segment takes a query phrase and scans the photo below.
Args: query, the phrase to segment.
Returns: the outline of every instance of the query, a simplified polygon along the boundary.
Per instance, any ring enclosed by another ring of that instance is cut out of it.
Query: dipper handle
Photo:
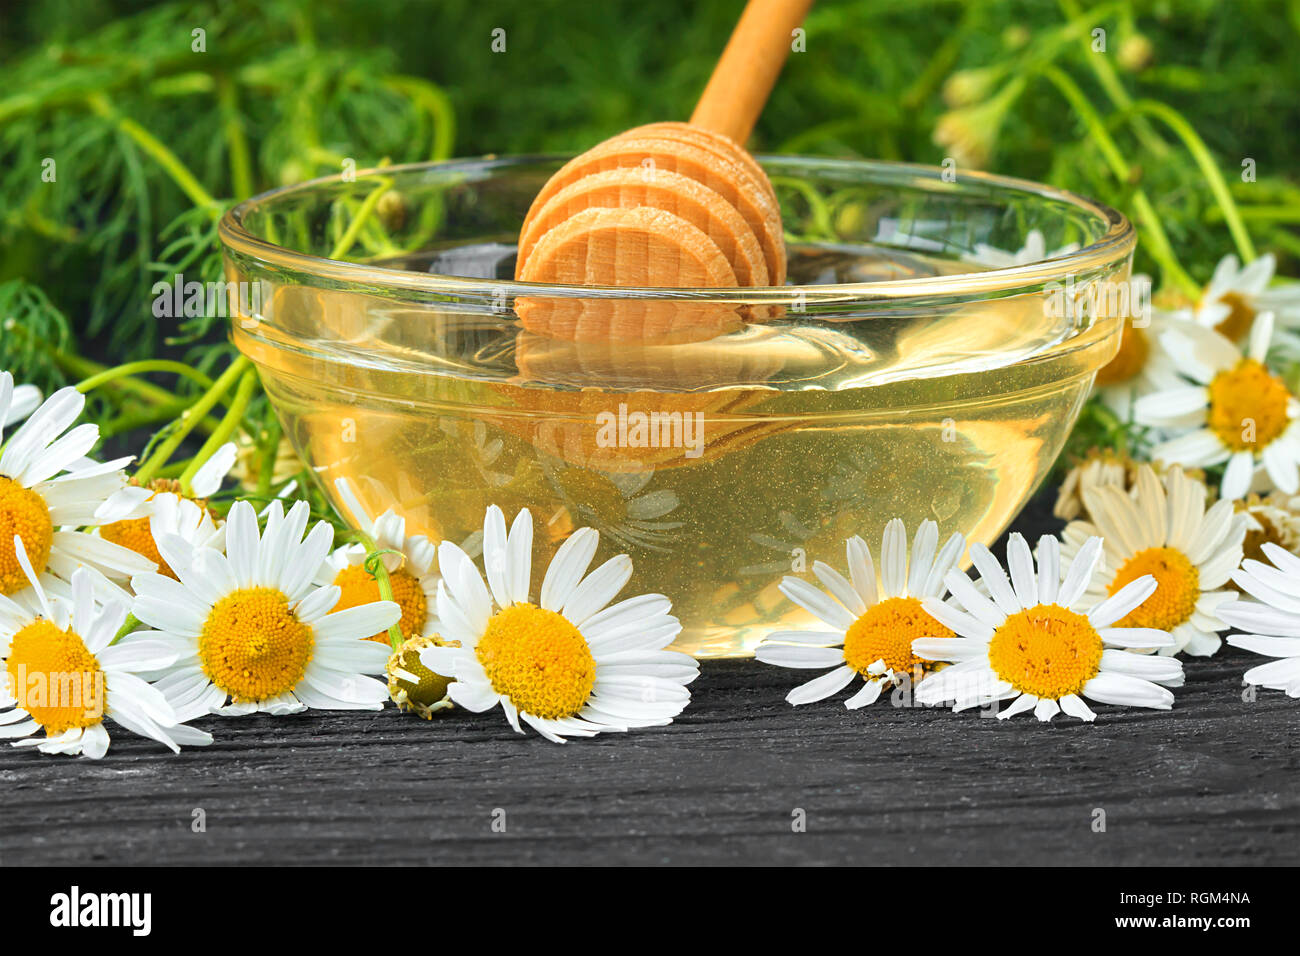
[[[690,120],[690,124],[723,134],[741,145],[746,141],[769,95],[791,49],[793,32],[804,19],[814,0],[749,0],[707,85]]]

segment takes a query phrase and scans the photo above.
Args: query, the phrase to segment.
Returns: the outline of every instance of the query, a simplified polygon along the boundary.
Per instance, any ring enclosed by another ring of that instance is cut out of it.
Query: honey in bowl
[[[532,510],[536,527],[534,568],[543,568],[568,533],[587,525],[601,531],[601,555],[628,552],[636,570],[625,592],[669,595],[684,627],[676,647],[701,656],[745,655],[771,630],[820,626],[776,590],[784,574],[810,576],[813,560],[842,565],[845,539],[855,533],[877,543],[888,519],[901,516],[910,528],[926,518],[988,544],[1003,530],[1054,462],[1098,370],[1116,352],[1120,322],[1079,311],[1059,315],[1046,305],[1068,277],[1083,286],[1126,277],[1133,233],[1121,216],[1064,194],[986,176],[953,186],[936,170],[880,164],[782,158],[765,161],[783,211],[790,285],[783,289],[665,292],[514,284],[514,240],[533,195],[560,163],[526,160],[473,161],[381,171],[349,183],[331,179],[260,197],[235,210],[222,225],[229,279],[267,284],[263,309],[235,317],[233,339],[256,364],[287,435],[328,493],[345,476],[371,515],[392,507],[407,517],[409,531],[475,545],[487,505]],[[562,340],[527,331],[514,307],[520,299],[578,301],[596,313],[613,299],[734,316],[711,338],[663,343]],[[338,213],[377,187],[394,192],[406,209],[382,239],[349,252],[349,263],[328,260]],[[1081,251],[1013,271],[986,269],[973,260],[980,244],[1016,250],[1030,228],[1045,232],[1049,249],[1075,244]],[[768,310],[764,322],[745,321],[757,309]]]

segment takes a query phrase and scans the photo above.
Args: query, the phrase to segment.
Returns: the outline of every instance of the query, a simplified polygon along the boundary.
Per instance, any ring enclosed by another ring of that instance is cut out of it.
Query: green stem
[[[137,122],[116,112],[107,98],[101,93],[94,93],[87,99],[92,110],[99,115],[114,122],[118,129],[133,140],[163,168],[177,185],[191,200],[196,206],[206,209],[215,219],[220,217],[220,205],[203,187],[184,163],[163,143]]]
[[[249,360],[243,355],[237,357],[207,392],[181,414],[177,426],[141,466],[134,477],[140,485],[146,484],[169,459],[198,421],[204,419],[221,398],[250,366]]]
[[[1292,205],[1270,204],[1238,207],[1238,213],[1243,221],[1282,223],[1292,224],[1300,222],[1300,207]],[[1222,210],[1211,209],[1207,211],[1207,220],[1212,221],[1218,221],[1227,218]]]
[[[108,383],[112,387],[134,395],[155,406],[153,410],[145,414],[152,416],[144,422],[173,418],[189,406],[188,400],[180,399],[166,390],[147,382],[129,376],[115,379]],[[70,375],[85,379],[111,370],[104,365],[76,355],[47,348],[48,353],[59,368]],[[216,425],[216,420],[206,418],[196,426],[208,434]]]
[[[450,102],[443,90],[428,81],[415,77],[400,75],[385,76],[383,82],[392,89],[407,96],[426,110],[432,119],[430,159],[436,161],[448,159],[452,153],[455,131],[455,114]]]
[[[156,406],[148,408],[127,410],[103,422],[100,427],[100,436],[106,438],[132,431],[136,429],[169,421],[173,419],[187,408],[188,404],[183,401],[170,406]],[[208,434],[218,424],[215,420],[210,419],[201,426]]]
[[[129,376],[106,378],[102,383],[142,398],[153,407],[137,412],[125,412],[107,423],[100,431],[106,437],[146,425],[174,419],[189,407],[189,400],[177,398],[174,394],[150,383]],[[57,365],[66,373],[89,380],[115,370],[77,355],[50,350],[51,355]],[[217,420],[208,417],[199,422],[196,427],[209,434],[216,428]],[[194,369],[189,369],[192,377],[197,376],[211,384],[211,379]]]
[[[1132,98],[1124,87],[1109,58],[1109,53],[1101,55],[1092,52],[1089,42],[1085,38],[1086,58],[1104,91],[1119,110],[1130,110],[1133,104]],[[1157,157],[1168,155],[1169,147],[1144,120],[1140,119],[1134,123],[1134,130],[1143,145]],[[1066,16],[1073,20],[1089,17],[1095,23],[1102,18],[1097,10],[1082,12],[1076,0],[1061,0],[1061,6]]]
[[[1077,40],[1081,39],[1086,42],[1090,39],[1090,29],[1097,22],[1120,10],[1124,4],[1120,2],[1112,2],[1095,7],[1070,19],[1054,31],[1046,31],[1027,48],[1021,61],[1020,72],[1026,75],[1031,72],[1035,72],[1053,63],[1061,53]]]
[[[195,475],[202,466],[227,440],[242,420],[244,412],[258,384],[257,373],[250,368],[244,372],[234,397],[223,419],[182,473],[180,479],[182,493],[188,496],[191,492],[191,483]]]
[[[56,365],[63,371],[80,379],[90,378],[107,371],[108,367],[77,355],[50,349],[49,352]],[[154,404],[175,402],[176,398],[173,394],[157,386],[129,377],[113,380],[113,386],[136,395]]]
[[[223,124],[223,130],[230,156],[232,184],[236,199],[246,199],[255,193],[250,151],[238,100],[238,91],[234,81],[227,75],[223,74],[217,77],[218,102]]]
[[[1118,181],[1123,184],[1132,182],[1132,171],[1101,119],[1083,92],[1069,76],[1056,67],[1046,67],[1041,74],[1053,83],[1083,121]],[[1179,263],[1156,212],[1144,191],[1135,188],[1132,195],[1135,218],[1146,235],[1148,250],[1161,267],[1163,279],[1173,281],[1184,293],[1193,298],[1200,294],[1201,288]]]
[[[1133,104],[1132,108],[1136,113],[1152,115],[1169,127],[1183,142],[1199,167],[1218,203],[1243,262],[1249,262],[1256,258],[1256,250],[1240,215],[1239,210],[1222,175],[1202,138],[1180,113],[1163,103],[1151,100],[1142,100]]]
[[[156,477],[162,479],[178,479],[192,459],[180,459],[180,460],[172,462],[159,470]]]
[[[144,360],[130,363],[101,371],[82,380],[76,387],[81,393],[87,393],[95,388],[124,377],[153,372],[171,372],[191,379],[206,389],[212,386],[211,378],[186,364],[168,360]]]
[[[390,549],[380,550],[371,536],[364,531],[356,531],[356,537],[368,551],[363,565],[376,579],[381,600],[394,601],[390,578],[382,557],[387,553],[395,553]],[[399,650],[404,640],[401,630],[399,621],[390,626],[387,630],[392,648],[395,652]]]
[[[808,204],[813,227],[816,231],[816,235],[807,235],[802,238],[819,240],[834,241],[837,235],[834,224],[831,219],[829,208],[825,198],[817,189],[803,179],[776,176],[772,183],[796,191],[802,195]]]
[[[282,433],[282,427],[278,417],[268,403],[267,414],[268,418],[259,452],[259,462],[257,495],[269,498],[274,476],[274,468]]]
[[[327,257],[333,259],[338,259],[349,251],[355,243],[362,227],[373,212],[382,196],[393,186],[392,180],[384,177],[379,177],[377,187],[368,194],[345,231]]]

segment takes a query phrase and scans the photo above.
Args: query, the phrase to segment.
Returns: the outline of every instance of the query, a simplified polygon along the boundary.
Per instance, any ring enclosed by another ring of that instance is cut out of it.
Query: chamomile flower
[[[47,571],[66,580],[83,564],[113,578],[124,579],[131,574],[154,569],[153,563],[131,551],[84,532],[63,528],[97,525],[96,510],[127,481],[121,469],[131,458],[67,469],[84,457],[98,439],[98,427],[90,423],[72,427],[84,407],[85,397],[70,386],[47,398],[4,443],[0,456],[0,595],[12,595],[29,585],[12,541],[18,536],[38,577]],[[0,420],[8,420],[14,393],[12,376],[0,371]]]
[[[1086,499],[1091,522],[1073,521],[1063,532],[1062,560],[1068,567],[1089,539],[1098,534],[1105,539],[1105,571],[1095,576],[1083,598],[1094,605],[1142,576],[1152,576],[1158,584],[1157,592],[1123,621],[1121,626],[1153,629],[1171,634],[1174,644],[1163,648],[1161,653],[1210,656],[1222,646],[1217,632],[1227,629],[1215,614],[1219,605],[1235,596],[1224,588],[1242,558],[1248,519],[1235,511],[1232,501],[1221,500],[1206,510],[1206,485],[1173,468],[1162,483],[1149,464],[1138,468],[1136,484],[1131,494],[1112,487],[1090,489]]]
[[[183,493],[180,482],[158,478],[143,486],[129,484],[97,509],[96,518],[102,523],[98,534],[106,540],[136,552],[154,562],[161,573],[175,577],[158,551],[157,540],[161,534],[174,534],[184,538],[192,547],[207,546],[221,549],[224,524],[209,511],[205,499],[219,491],[235,457],[235,443],[227,443],[202,465],[191,482],[189,495]]]
[[[1270,253],[1261,256],[1243,268],[1235,255],[1227,254],[1220,260],[1210,281],[1195,304],[1176,311],[1177,316],[1215,330],[1234,342],[1242,341],[1251,330],[1258,315],[1267,311],[1279,314],[1283,325],[1288,325],[1291,318],[1300,318],[1300,289],[1269,290],[1275,268],[1275,257]]]
[[[1090,490],[1102,487],[1114,487],[1131,494],[1136,490],[1138,471],[1146,463],[1167,486],[1169,469],[1161,462],[1140,463],[1128,455],[1111,449],[1094,447],[1070,469],[1060,486],[1052,515],[1063,520],[1088,519],[1085,498]],[[1205,473],[1198,469],[1184,469],[1176,465],[1186,477],[1204,483]]]
[[[126,619],[126,608],[115,601],[103,606],[96,600],[90,572],[82,567],[72,574],[70,596],[67,600],[46,593],[27,558],[20,538],[13,545],[31,586],[12,600],[0,596],[0,660],[4,665],[6,690],[0,692],[0,738],[16,738],[14,746],[33,746],[50,754],[80,754],[96,760],[105,755],[111,740],[104,721],[108,718],[134,733],[159,741],[175,752],[183,745],[205,745],[213,741],[208,733],[181,724],[162,693],[139,675],[172,664],[177,652],[164,643],[133,633],[116,644],[112,642]]]
[[[1095,537],[1086,542],[1062,579],[1058,541],[1049,535],[1040,539],[1037,565],[1022,535],[1012,534],[1007,548],[1010,579],[986,547],[973,545],[970,554],[989,596],[959,570],[950,571],[945,579],[956,605],[928,596],[922,603],[928,612],[959,636],[955,639],[923,638],[913,643],[913,651],[923,659],[954,662],[917,685],[916,701],[931,706],[953,701],[954,710],[1011,703],[997,715],[1002,719],[1032,709],[1040,721],[1049,721],[1060,712],[1091,722],[1096,716],[1082,698],[1115,705],[1170,709],[1174,697],[1167,688],[1183,684],[1182,662],[1168,657],[1133,654],[1124,649],[1170,645],[1174,639],[1159,630],[1116,626],[1154,594],[1158,583],[1149,575],[1137,578],[1100,603],[1092,604],[1085,599],[1103,552],[1102,539]]]
[[[330,613],[339,600],[339,588],[312,584],[332,544],[333,529],[323,520],[304,536],[309,514],[308,502],[300,501],[285,515],[278,500],[267,509],[266,529],[260,536],[253,506],[241,500],[232,507],[226,528],[225,553],[209,547],[192,547],[179,536],[163,535],[157,542],[162,556],[177,578],[154,574],[137,575],[131,582],[136,594],[131,613],[157,632],[144,632],[173,648],[179,657],[157,682],[182,720],[202,714],[294,713],[305,709],[380,709],[388,694],[385,684],[366,675],[383,673],[390,648],[364,639],[394,624],[401,612],[393,602],[377,602]]]
[[[795,576],[784,577],[780,592],[830,627],[830,631],[782,631],[771,633],[755,651],[758,661],[785,667],[831,670],[793,689],[785,699],[794,706],[825,699],[861,677],[865,684],[844,702],[852,710],[876,702],[884,689],[916,674],[924,679],[929,663],[913,654],[912,645],[917,638],[951,639],[955,635],[923,609],[924,598],[941,598],[947,593],[942,581],[965,549],[964,536],[954,533],[940,550],[937,523],[925,520],[918,528],[909,555],[904,523],[896,517],[887,524],[882,538],[879,583],[870,550],[861,537],[853,536],[846,545],[849,579],[819,560],[812,569],[832,597]]]
[[[1131,458],[1108,448],[1093,448],[1068,471],[1059,488],[1053,511],[1054,516],[1067,522],[1086,516],[1085,495],[1089,490],[1101,487],[1112,487],[1127,488],[1136,465]]]
[[[518,513],[507,535],[503,512],[491,505],[484,520],[483,553],[487,584],[471,559],[454,543],[443,541],[438,549],[443,581],[439,583],[437,605],[445,639],[460,646],[427,647],[419,653],[422,664],[436,674],[455,676],[448,692],[454,704],[479,713],[500,705],[512,727],[522,734],[521,720],[550,741],[670,723],[690,701],[687,685],[698,676],[698,663],[686,654],[665,650],[681,630],[667,597],[655,594],[641,595],[607,606],[629,581],[633,566],[627,555],[615,556],[587,575],[600,535],[592,528],[579,528],[563,542],[547,568],[536,604],[531,598],[532,517],[526,508]]]
[[[1273,314],[1265,312],[1253,324],[1248,351],[1243,355],[1228,339],[1213,330],[1191,325],[1177,335],[1166,335],[1163,342],[1180,366],[1197,384],[1181,386],[1139,398],[1134,414],[1139,423],[1179,430],[1181,434],[1154,447],[1151,456],[1168,462],[1194,466],[1210,466],[1227,463],[1220,490],[1223,498],[1240,499],[1250,490],[1257,468],[1263,467],[1275,487],[1291,495],[1300,489],[1300,403],[1280,377],[1272,373],[1264,362],[1273,330]]]
[[[404,638],[434,636],[438,630],[438,621],[435,611],[439,575],[434,566],[437,549],[424,535],[406,536],[406,519],[390,509],[377,517],[370,516],[345,478],[335,480],[335,486],[354,522],[375,544],[377,551],[384,552],[382,560],[388,573],[393,599],[401,608],[400,630]],[[336,611],[380,600],[378,581],[364,566],[368,551],[364,545],[358,543],[339,547],[328,556],[316,579],[318,586],[334,585],[341,591]],[[376,633],[371,639],[388,645],[390,640],[386,633]]]
[[[1230,625],[1248,633],[1230,635],[1227,640],[1232,645],[1275,659],[1246,671],[1244,678],[1247,683],[1284,691],[1292,698],[1300,697],[1300,558],[1273,543],[1264,543],[1263,549],[1271,564],[1247,559],[1233,577],[1234,582],[1255,600],[1234,601],[1221,606],[1220,614]]]

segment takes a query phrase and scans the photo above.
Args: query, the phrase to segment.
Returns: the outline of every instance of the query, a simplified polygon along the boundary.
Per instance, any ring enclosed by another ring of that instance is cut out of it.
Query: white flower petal
[[[858,709],[870,705],[879,699],[885,682],[881,680],[867,680],[861,689],[847,699],[844,706],[848,709]]]
[[[1034,708],[1034,713],[1037,719],[1041,722],[1050,722],[1060,711],[1060,707],[1057,701],[1047,698],[1039,698]]]
[[[227,474],[234,465],[237,454],[237,446],[232,442],[227,442],[218,448],[206,462],[200,467],[191,480],[190,488],[194,496],[207,499],[218,492]]]
[[[1059,698],[1060,709],[1068,715],[1087,722],[1094,722],[1096,714],[1077,696],[1072,693]]]
[[[850,683],[857,673],[852,667],[841,666],[791,690],[786,697],[788,703],[797,706],[822,700],[840,691]]]
[[[881,561],[881,584],[886,598],[902,596],[905,592],[907,576],[907,547],[905,526],[901,519],[895,518],[887,522],[882,538]]]
[[[1166,710],[1173,708],[1174,694],[1167,689],[1144,679],[1112,672],[1101,672],[1083,686],[1083,695],[1091,700],[1121,706],[1132,706]]]
[[[821,561],[815,561],[813,567],[814,574],[834,597],[840,601],[852,614],[859,616],[866,613],[867,607],[853,585],[833,568]]]
[[[1086,541],[1072,561],[1059,591],[1057,603],[1067,608],[1073,607],[1087,590],[1102,555],[1103,539],[1095,536]]]
[[[1096,628],[1107,628],[1126,617],[1143,604],[1157,590],[1158,584],[1154,576],[1148,574],[1131,581],[1113,595],[1087,613],[1088,621]]]
[[[591,528],[580,528],[565,540],[552,559],[544,577],[540,595],[541,607],[558,612],[564,605],[572,592],[578,585],[594,557],[599,541],[599,533]]]
[[[994,601],[1005,615],[1017,614],[1024,609],[1020,603],[1003,569],[985,545],[977,543],[971,546],[970,553],[973,562],[980,573],[981,579],[988,589]]]
[[[801,579],[788,575],[782,581],[779,587],[780,592],[796,604],[808,611],[833,628],[846,631],[855,623],[856,619],[851,612],[816,588]]]
[[[321,642],[330,641],[359,640],[384,631],[401,619],[401,609],[399,605],[391,601],[378,601],[333,612],[320,618],[311,625],[316,639]]]
[[[624,554],[611,558],[595,570],[570,591],[563,605],[562,614],[578,628],[596,613],[601,610],[625,587],[633,572],[632,560]]]
[[[763,643],[755,651],[755,658],[761,662],[789,668],[822,669],[844,664],[844,656],[842,650],[835,648],[826,648],[803,645],[784,645]]]
[[[938,525],[932,520],[921,521],[915,536],[909,558],[909,572],[907,584],[907,593],[913,597],[923,596],[926,581],[934,561],[938,540]]]
[[[877,587],[876,574],[869,547],[861,537],[855,535],[846,541],[846,550],[851,583],[861,598],[865,607],[877,604]]]

